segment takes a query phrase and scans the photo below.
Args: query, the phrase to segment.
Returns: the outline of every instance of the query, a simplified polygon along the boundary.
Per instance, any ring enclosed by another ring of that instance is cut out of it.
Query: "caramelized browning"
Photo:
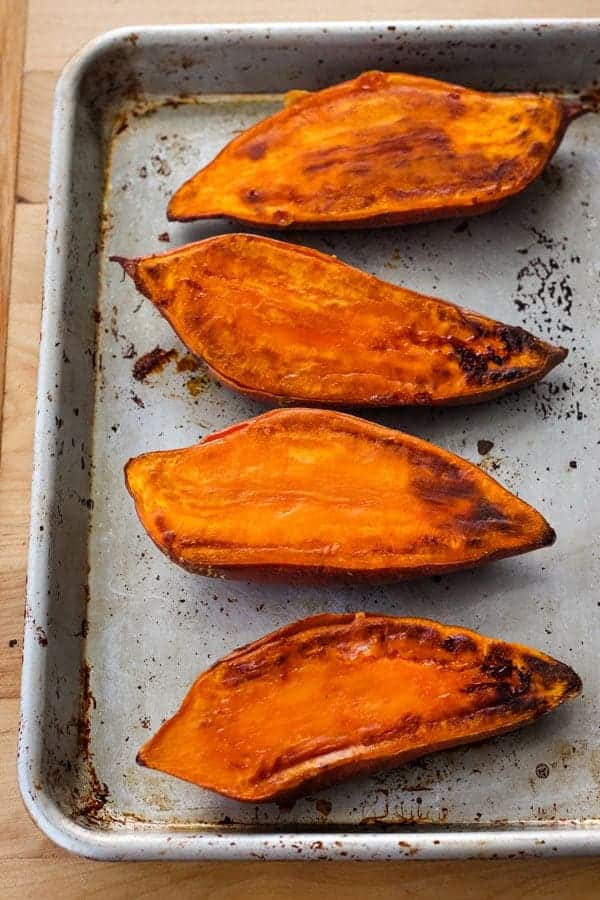
[[[556,97],[531,94],[489,94],[413,75],[370,71],[353,80],[314,93],[294,92],[292,104],[233,139],[210,164],[187,181],[172,197],[168,209],[169,219],[188,220],[226,216],[251,223],[281,227],[352,227],[397,224],[482,213],[497,207],[508,197],[521,191],[540,174],[557,147],[569,121],[586,110],[583,104],[564,104]]]
[[[553,543],[555,533],[537,511],[513,495],[478,467],[423,440],[345,414],[307,409],[276,410],[209,436],[191,448],[143,454],[126,464],[126,480],[142,524],[160,549],[185,568],[203,574],[240,578],[393,580],[449,571],[532,550]]]
[[[215,375],[232,388],[262,399],[329,405],[366,405],[445,404],[482,401],[538,380],[566,356],[566,351],[538,339],[522,329],[494,321],[450,304],[382,281],[314,250],[248,234],[230,234],[204,240],[163,254],[132,260],[116,258],[134,279],[138,290],[153,301],[191,351],[204,358]]]
[[[426,753],[504,733],[532,721],[580,693],[581,681],[572,669],[541,652],[428,620],[356,613],[316,616],[297,622],[236,651],[198,677],[179,710],[138,753],[137,762],[239,800],[259,802],[309,791],[352,775],[389,768]]]

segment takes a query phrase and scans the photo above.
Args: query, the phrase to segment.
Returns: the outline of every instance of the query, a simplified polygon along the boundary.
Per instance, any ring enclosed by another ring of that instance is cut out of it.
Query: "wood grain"
[[[2,814],[0,819],[2,830],[0,838],[0,873],[5,874],[5,861],[13,862],[17,860],[22,869],[24,859],[62,859],[64,855],[58,848],[46,839],[26,813],[17,785],[15,760],[17,737],[14,724],[18,716],[19,701],[15,699],[0,699],[0,795],[2,799]],[[2,881],[0,896],[4,897],[4,881]]]
[[[385,900],[431,900],[442,893],[446,900],[494,900],[526,897],[530,900],[585,900],[593,897],[593,878],[600,879],[597,865],[584,872],[577,860],[541,862],[429,863],[408,862],[400,864],[370,863],[190,863],[94,864],[69,857],[62,859],[11,861],[3,865],[4,898],[43,897],[108,897],[112,900],[125,900],[145,898],[209,898],[213,900],[274,900],[332,896],[339,900]]]
[[[48,841],[31,822],[21,802],[16,784],[15,755],[20,669],[35,387],[38,349],[52,90],[61,66],[86,40],[112,27],[148,23],[250,20],[419,17],[430,18],[452,14],[443,0],[428,0],[423,6],[411,0],[399,6],[395,0],[350,0],[342,7],[329,0],[309,0],[300,7],[271,0],[224,0],[216,7],[200,0],[95,0],[82,3],[71,0],[30,0],[17,191],[22,202],[16,208],[8,335],[3,454],[0,464],[0,737],[0,896],[8,898],[66,897],[169,898],[205,897],[214,900],[304,898],[313,894],[365,900],[392,898],[427,900],[442,895],[445,900],[510,900],[528,896],[529,900],[591,900],[600,894],[600,859],[588,859],[376,864],[300,863],[189,863],[99,864],[67,855]],[[597,0],[574,0],[568,6],[561,0],[507,0],[501,15],[597,15]],[[493,16],[499,12],[491,0],[468,0],[451,11],[456,16]],[[23,12],[21,0],[0,0],[0,12]]]
[[[35,395],[35,383],[37,372],[39,326],[42,293],[43,253],[46,208],[43,204],[31,205],[20,203],[16,208],[12,271],[12,287],[8,327],[7,362],[2,450],[0,461],[0,540],[2,548],[0,603],[0,698],[16,698],[19,694],[20,668],[22,645],[23,600],[25,584],[26,562]]]
[[[17,178],[17,202],[46,203],[47,199],[48,185],[49,152],[50,148],[49,140],[52,116],[53,94],[57,76],[56,72],[33,71],[24,73],[22,89],[22,99],[20,140],[22,151],[19,155]]]
[[[81,3],[65,2],[58,4],[53,0],[30,0],[30,14],[33,27],[29,29],[26,53],[26,69],[59,70],[66,59],[93,37],[111,28],[147,24],[182,24],[212,22],[324,21],[361,19],[368,20],[456,19],[460,18],[593,16],[599,14],[598,0],[576,0],[569,4],[562,0],[506,0],[500,7],[489,0],[470,0],[457,4],[450,4],[445,0],[405,0],[400,4],[395,0],[349,0],[345,3],[336,3],[331,0],[305,0],[299,5],[286,0],[221,0],[217,3],[200,0],[193,2],[189,0],[114,0],[109,4],[97,1]]]
[[[27,8],[25,3],[12,0],[0,0],[0,400],[4,392],[5,362],[10,281],[10,263],[11,259],[18,143],[22,64],[25,42]]]

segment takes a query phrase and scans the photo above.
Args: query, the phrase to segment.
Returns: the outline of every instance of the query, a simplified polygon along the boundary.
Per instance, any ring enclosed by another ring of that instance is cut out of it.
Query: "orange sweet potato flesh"
[[[552,544],[555,534],[540,513],[505,489],[477,466],[415,437],[341,413],[310,409],[276,410],[214,434],[186,449],[147,453],[128,461],[125,478],[142,524],[157,546],[184,568],[202,574],[245,579],[373,581],[390,581],[451,571]]]
[[[566,356],[566,350],[540,340],[523,329],[501,323],[440,300],[389,284],[315,250],[249,234],[229,234],[194,243],[162,254],[136,259],[115,258],[133,278],[139,291],[152,300],[190,350],[205,359],[212,372],[230,387],[263,400],[340,406],[433,405],[478,402],[537,381]]]
[[[509,197],[520,192],[540,174],[555,151],[570,120],[585,111],[581,103],[565,103],[553,96],[485,93],[414,75],[373,71],[319,92],[303,94],[291,105],[247,130],[228,144],[213,161],[182,185],[169,201],[168,218],[182,221],[226,216],[257,225],[284,227],[355,227],[389,225],[477,214],[496,208]]]
[[[581,691],[581,680],[570,667],[536,650],[482,636],[472,631],[427,620],[357,613],[315,616],[292,624],[230,654],[198,677],[179,709],[139,751],[137,762],[230,797],[256,803],[305,793],[350,776],[389,768],[434,751],[498,735],[534,721]]]

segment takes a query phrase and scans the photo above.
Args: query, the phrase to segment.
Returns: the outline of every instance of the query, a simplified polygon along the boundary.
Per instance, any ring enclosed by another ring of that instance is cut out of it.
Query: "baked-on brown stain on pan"
[[[151,538],[173,561],[194,572],[231,578],[324,581],[391,581],[452,571],[546,546],[554,542],[554,531],[536,510],[512,494],[475,465],[421,439],[345,414],[312,409],[275,410],[204,438],[199,444],[185,449],[144,453],[126,464],[126,481],[141,521]]]
[[[167,351],[157,345],[150,351],[138,357],[135,361],[132,370],[132,374],[134,379],[141,382],[145,381],[149,375],[159,372],[173,359],[177,356],[177,351],[174,349]]]
[[[565,358],[567,351],[543,341],[518,326],[507,325],[447,302],[392,285],[315,250],[249,234],[229,234],[208,239],[161,254],[135,259],[113,257],[134,280],[137,289],[154,303],[192,353],[203,357],[216,377],[235,390],[263,400],[339,406],[442,405],[483,401],[535,382]]]
[[[550,95],[485,93],[415,75],[369,71],[354,79],[314,93],[294,92],[293,104],[255,125],[229,143],[214,160],[184,183],[169,200],[168,218],[185,221],[226,216],[264,226],[338,228],[391,225],[483,213],[497,208],[509,197],[520,192],[541,173],[558,146],[570,121],[590,108],[585,103],[567,102]]]
[[[241,801],[260,802],[310,792],[347,777],[390,768],[430,752],[495,736],[529,723],[581,692],[581,680],[570,667],[536,650],[491,639],[471,631],[426,620],[358,613],[319,615],[296,622],[230,654],[198,677],[179,709],[139,751],[137,762]]]

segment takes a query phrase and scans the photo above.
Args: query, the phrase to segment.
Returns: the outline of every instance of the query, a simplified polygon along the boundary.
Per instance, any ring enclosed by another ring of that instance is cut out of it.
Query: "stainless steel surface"
[[[555,547],[468,573],[388,587],[307,588],[230,583],[191,576],[169,563],[143,533],[123,484],[123,463],[144,450],[182,446],[264,408],[217,385],[205,371],[179,371],[175,360],[140,384],[132,379],[133,358],[158,346],[185,354],[168,326],[107,256],[147,254],[234,227],[230,223],[168,224],[164,212],[170,192],[218,151],[234,133],[278,108],[283,90],[324,86],[368,68],[404,69],[488,89],[556,88],[568,93],[591,87],[600,73],[600,21],[545,23],[404,23],[165,28],[116,31],[87,46],[65,69],[56,96],[33,497],[19,772],[22,793],[35,820],[59,845],[98,858],[410,858],[598,852],[600,763],[597,643],[600,516],[598,258],[600,119],[592,114],[574,123],[543,178],[496,213],[477,218],[386,230],[286,234],[286,239],[314,246],[394,282],[435,294],[527,328],[568,347],[571,356],[540,385],[479,407],[378,412],[372,418],[424,437],[479,463],[510,488],[538,507],[559,532]],[[538,647],[571,664],[584,678],[584,697],[530,728],[474,746],[439,754],[380,776],[349,782],[286,807],[241,805],[135,765],[136,750],[180,702],[196,673],[234,647],[311,612],[361,609],[428,616]],[[494,442],[487,456],[477,451],[481,439]]]

